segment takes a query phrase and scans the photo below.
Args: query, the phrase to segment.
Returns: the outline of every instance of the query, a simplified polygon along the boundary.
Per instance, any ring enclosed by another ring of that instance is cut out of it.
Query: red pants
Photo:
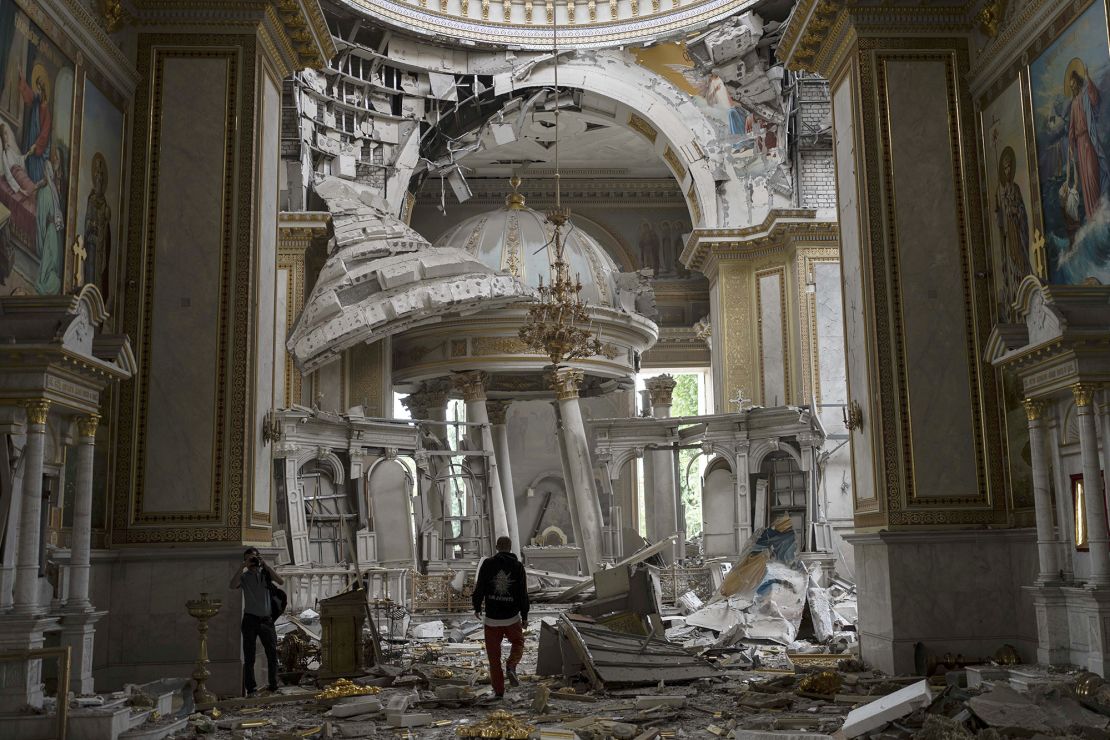
[[[515,668],[521,659],[524,651],[523,627],[521,621],[504,627],[484,626],[484,632],[485,646],[490,668],[490,681],[495,693],[501,696],[504,692],[504,673],[501,663],[502,640],[507,639],[511,644],[511,649],[506,662],[506,667],[511,670]]]

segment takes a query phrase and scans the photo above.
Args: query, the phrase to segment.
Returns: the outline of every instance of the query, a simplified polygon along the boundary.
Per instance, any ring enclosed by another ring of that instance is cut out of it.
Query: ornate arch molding
[[[304,450],[295,457],[298,475],[304,465],[314,460],[324,465],[330,472],[333,482],[337,487],[345,481],[345,471],[342,461],[332,451],[318,450]]]
[[[790,442],[771,440],[761,440],[754,444],[750,453],[750,460],[749,469],[756,474],[761,468],[763,463],[768,456],[775,452],[786,452],[795,462],[800,470],[804,468],[800,451]]]
[[[584,91],[616,103],[615,123],[630,128],[646,138],[654,147],[657,155],[665,161],[686,197],[691,222],[694,228],[714,228],[734,225],[724,222],[728,214],[719,202],[714,162],[706,151],[705,145],[717,138],[716,128],[689,96],[643,67],[625,60],[619,53],[601,52],[588,58],[576,57],[559,63],[559,87]],[[512,81],[514,89],[554,87],[554,69],[550,64],[534,68],[526,78]],[[739,183],[735,183],[739,197]]]

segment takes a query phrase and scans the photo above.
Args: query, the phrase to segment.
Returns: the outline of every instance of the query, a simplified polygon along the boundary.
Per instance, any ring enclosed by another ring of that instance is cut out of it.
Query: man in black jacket
[[[490,668],[491,684],[497,697],[503,697],[506,674],[513,687],[520,685],[515,671],[524,650],[523,629],[527,624],[529,605],[525,570],[522,564],[511,551],[512,545],[510,538],[502,536],[496,542],[497,555],[485,560],[481,565],[472,598],[476,617],[483,620],[485,645]],[[501,664],[502,639],[509,639],[511,649],[503,672]],[[484,600],[486,616],[481,615]]]

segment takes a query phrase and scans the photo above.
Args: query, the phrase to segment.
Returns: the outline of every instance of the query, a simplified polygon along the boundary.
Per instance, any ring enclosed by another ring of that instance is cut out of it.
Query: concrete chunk
[[[428,713],[395,713],[389,712],[386,717],[389,725],[393,727],[415,727],[429,725],[432,723],[432,715]]]
[[[646,695],[636,697],[635,704],[635,709],[647,709],[657,707],[683,707],[686,703],[686,697],[682,696],[654,695]]]
[[[375,713],[381,711],[382,707],[380,700],[372,697],[357,697],[356,700],[336,703],[331,710],[332,717],[343,718],[357,716],[362,714]]]
[[[922,680],[893,693],[850,711],[840,732],[846,738],[857,737],[880,727],[889,722],[905,716],[920,708],[926,707],[932,702],[933,696],[926,681]]]

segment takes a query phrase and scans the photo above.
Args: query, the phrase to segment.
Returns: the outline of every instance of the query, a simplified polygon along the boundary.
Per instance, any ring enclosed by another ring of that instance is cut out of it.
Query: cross
[[[728,403],[737,405],[737,411],[743,411],[751,408],[751,403],[752,399],[745,397],[744,393],[745,393],[744,389],[738,389],[736,393],[736,397],[728,400]]]
[[[83,245],[83,235],[78,235],[74,242],[72,249],[74,256],[74,283],[75,287],[80,287],[83,283],[84,272],[83,270],[87,255],[87,251]]]

